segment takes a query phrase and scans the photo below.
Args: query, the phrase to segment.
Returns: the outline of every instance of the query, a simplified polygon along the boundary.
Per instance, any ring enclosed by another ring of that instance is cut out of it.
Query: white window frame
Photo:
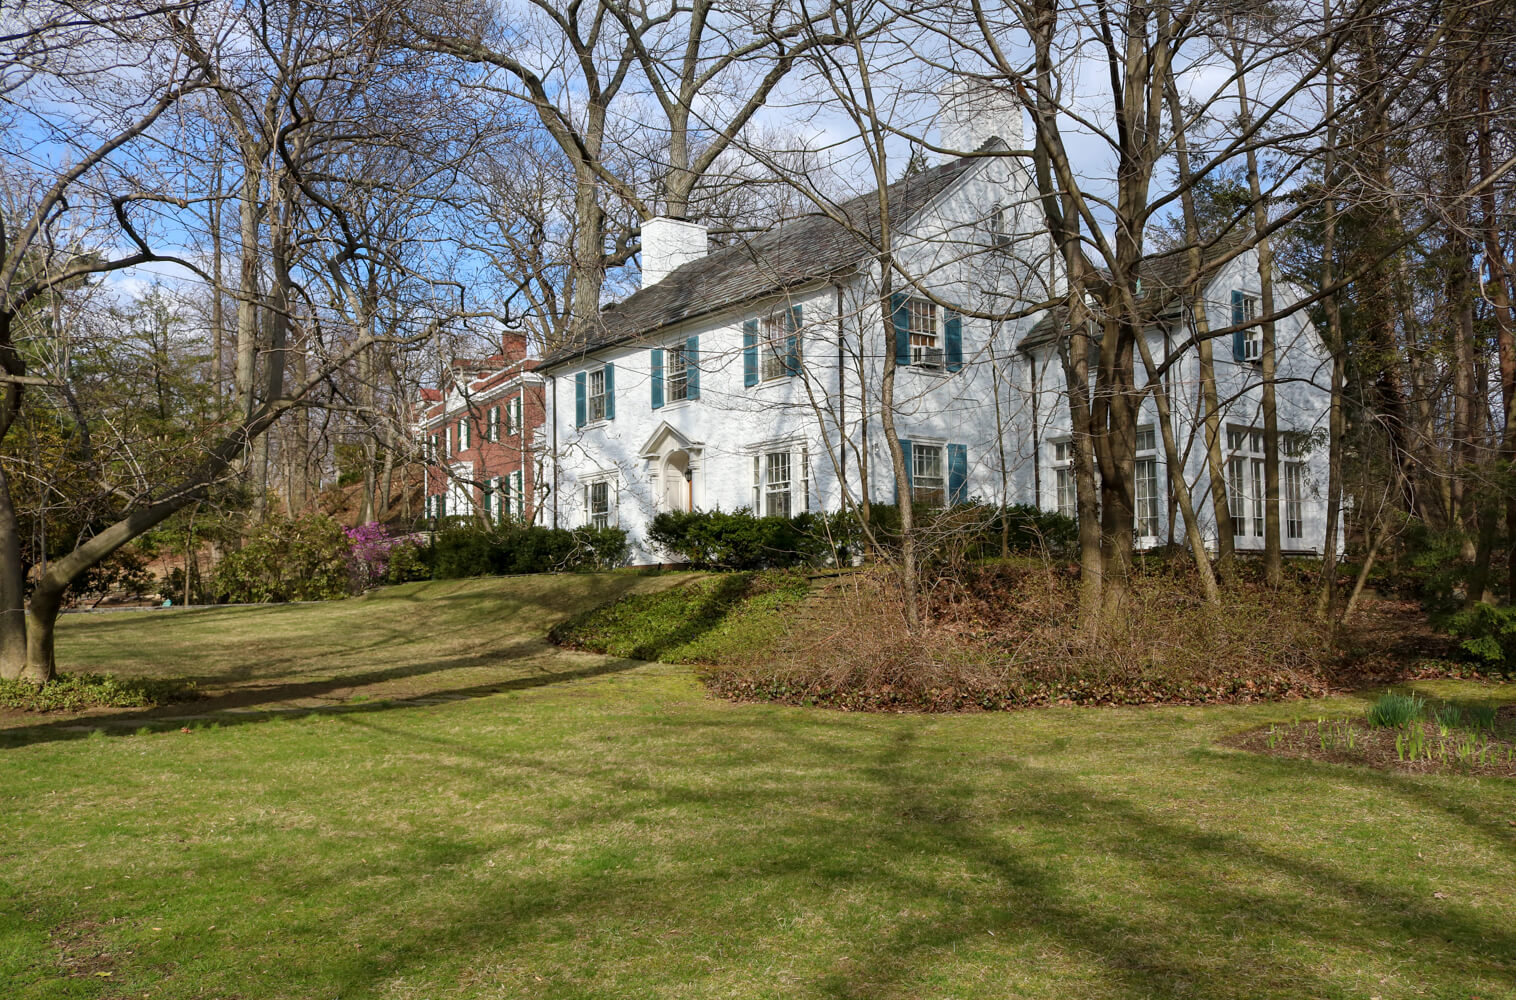
[[[1289,461],[1281,463],[1281,472],[1285,530],[1285,537],[1289,540],[1304,540],[1304,529],[1303,505],[1305,489],[1305,467],[1303,462],[1295,461]]]
[[[1158,463],[1156,435],[1156,428],[1151,425],[1139,426],[1136,432],[1137,443],[1134,464],[1134,533],[1140,540],[1157,540],[1160,521]]]
[[[472,444],[471,435],[471,423],[469,415],[466,410],[457,420],[459,447],[459,452],[469,450]]]
[[[1015,210],[1008,206],[1000,206],[995,209],[989,219],[988,228],[990,245],[995,248],[1007,248],[1013,244],[1015,236]]]
[[[1054,508],[1057,513],[1073,518],[1077,516],[1077,484],[1074,467],[1074,444],[1071,438],[1049,441],[1052,451],[1052,458],[1049,464],[1050,470],[1053,474],[1054,499]]]
[[[945,367],[945,361],[940,310],[932,300],[919,297],[908,297],[904,307],[906,311],[908,346],[911,366],[935,369]]]
[[[1263,351],[1263,333],[1261,325],[1248,326],[1244,336],[1244,360],[1249,363],[1261,363]],[[1261,310],[1261,298],[1245,291],[1242,296],[1243,322],[1251,324],[1255,322]]]
[[[689,377],[688,355],[685,342],[665,348],[664,375],[664,401],[666,405],[688,401]]]
[[[911,473],[910,480],[913,502],[930,506],[947,506],[947,463],[946,448],[944,444],[911,440]]]
[[[519,395],[506,400],[506,437],[516,436],[522,432],[522,401]]]
[[[1265,529],[1265,511],[1266,495],[1264,434],[1262,429],[1229,424],[1226,428],[1228,508],[1233,522],[1233,533],[1235,538],[1263,538]]]
[[[811,506],[811,486],[809,470],[809,450],[806,442],[792,440],[763,443],[749,449],[752,458],[751,509],[755,516],[772,516],[793,517],[809,511]],[[770,480],[770,471],[783,472],[787,478]]]
[[[606,420],[606,407],[605,368],[601,366],[588,371],[586,382],[586,423],[596,423]]]
[[[583,482],[582,500],[584,508],[584,526],[601,530],[619,526],[619,488],[615,478],[607,476],[587,480]],[[604,492],[605,509],[596,513],[596,495],[600,490]]]
[[[759,357],[758,361],[760,382],[771,382],[783,380],[791,375],[787,362],[788,356],[788,338],[793,335],[796,339],[796,360],[798,364],[803,351],[800,331],[795,327],[793,310],[786,307],[769,314],[760,325],[758,349]]]

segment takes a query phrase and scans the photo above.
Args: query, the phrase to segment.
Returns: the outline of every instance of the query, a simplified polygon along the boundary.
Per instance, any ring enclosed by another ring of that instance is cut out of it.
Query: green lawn
[[[217,698],[163,709],[149,727],[119,710],[84,721],[5,716],[0,787],[0,995],[7,997],[315,998],[640,997],[1241,997],[1516,997],[1516,782],[1394,774],[1251,756],[1216,746],[1222,735],[1270,720],[1362,711],[1362,700],[1198,709],[1064,709],[943,717],[855,715],[713,701],[685,669],[554,650],[541,639],[552,622],[595,601],[678,578],[613,575],[418,584],[336,605],[71,617],[59,637],[67,667],[196,676]]]

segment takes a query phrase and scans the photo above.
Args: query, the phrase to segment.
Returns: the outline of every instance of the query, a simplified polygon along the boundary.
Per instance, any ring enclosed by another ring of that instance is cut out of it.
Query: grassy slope
[[[790,572],[715,574],[690,581],[687,585],[633,594],[609,604],[580,613],[553,629],[553,639],[575,648],[671,663],[717,663],[738,661],[754,651],[770,649],[777,633],[790,622],[790,614],[811,591],[806,577]]]
[[[67,622],[62,656],[73,664],[141,670],[166,663],[211,679],[221,670],[259,685],[407,667],[439,689],[478,696],[430,706],[359,703],[305,716],[234,717],[181,734],[176,722],[142,735],[89,735],[32,719],[14,720],[0,776],[0,979],[13,997],[1375,997],[1516,996],[1516,784],[1496,779],[1393,775],[1217,749],[1217,736],[1259,722],[1362,710],[1359,700],[1205,709],[1066,709],[941,717],[854,715],[710,700],[684,669],[552,651],[540,635],[565,610],[647,580],[579,577],[430,585],[345,605]],[[1444,683],[1441,694],[1492,692]]]

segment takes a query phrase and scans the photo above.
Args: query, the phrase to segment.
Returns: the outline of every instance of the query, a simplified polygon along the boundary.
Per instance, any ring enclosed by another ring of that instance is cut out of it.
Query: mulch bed
[[[1435,723],[1421,723],[1422,747],[1414,760],[1407,757],[1412,734],[1409,728],[1402,730],[1371,727],[1362,719],[1312,719],[1284,725],[1277,724],[1248,731],[1221,741],[1224,745],[1272,756],[1349,764],[1414,773],[1456,773],[1516,777],[1516,706],[1504,706],[1498,715],[1494,731],[1478,732],[1469,747],[1470,730],[1459,728],[1443,736]]]

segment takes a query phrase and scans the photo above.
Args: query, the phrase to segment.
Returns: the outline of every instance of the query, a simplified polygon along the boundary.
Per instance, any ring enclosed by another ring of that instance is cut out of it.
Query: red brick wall
[[[450,488],[449,469],[461,463],[467,464],[475,481],[483,482],[495,477],[505,479],[521,469],[528,522],[535,519],[536,472],[533,448],[535,435],[545,422],[544,387],[529,383],[523,389],[518,387],[505,394],[474,402],[468,414],[457,410],[430,418],[424,435],[439,437],[439,453],[428,471],[427,486],[429,496],[445,495]],[[507,404],[518,395],[522,396],[523,429],[517,434],[507,435]],[[449,429],[454,443],[458,440],[457,425],[463,418],[471,422],[470,448],[448,450]],[[500,441],[486,441],[489,411],[497,406],[500,410]],[[482,490],[473,487],[473,501],[482,505]]]

